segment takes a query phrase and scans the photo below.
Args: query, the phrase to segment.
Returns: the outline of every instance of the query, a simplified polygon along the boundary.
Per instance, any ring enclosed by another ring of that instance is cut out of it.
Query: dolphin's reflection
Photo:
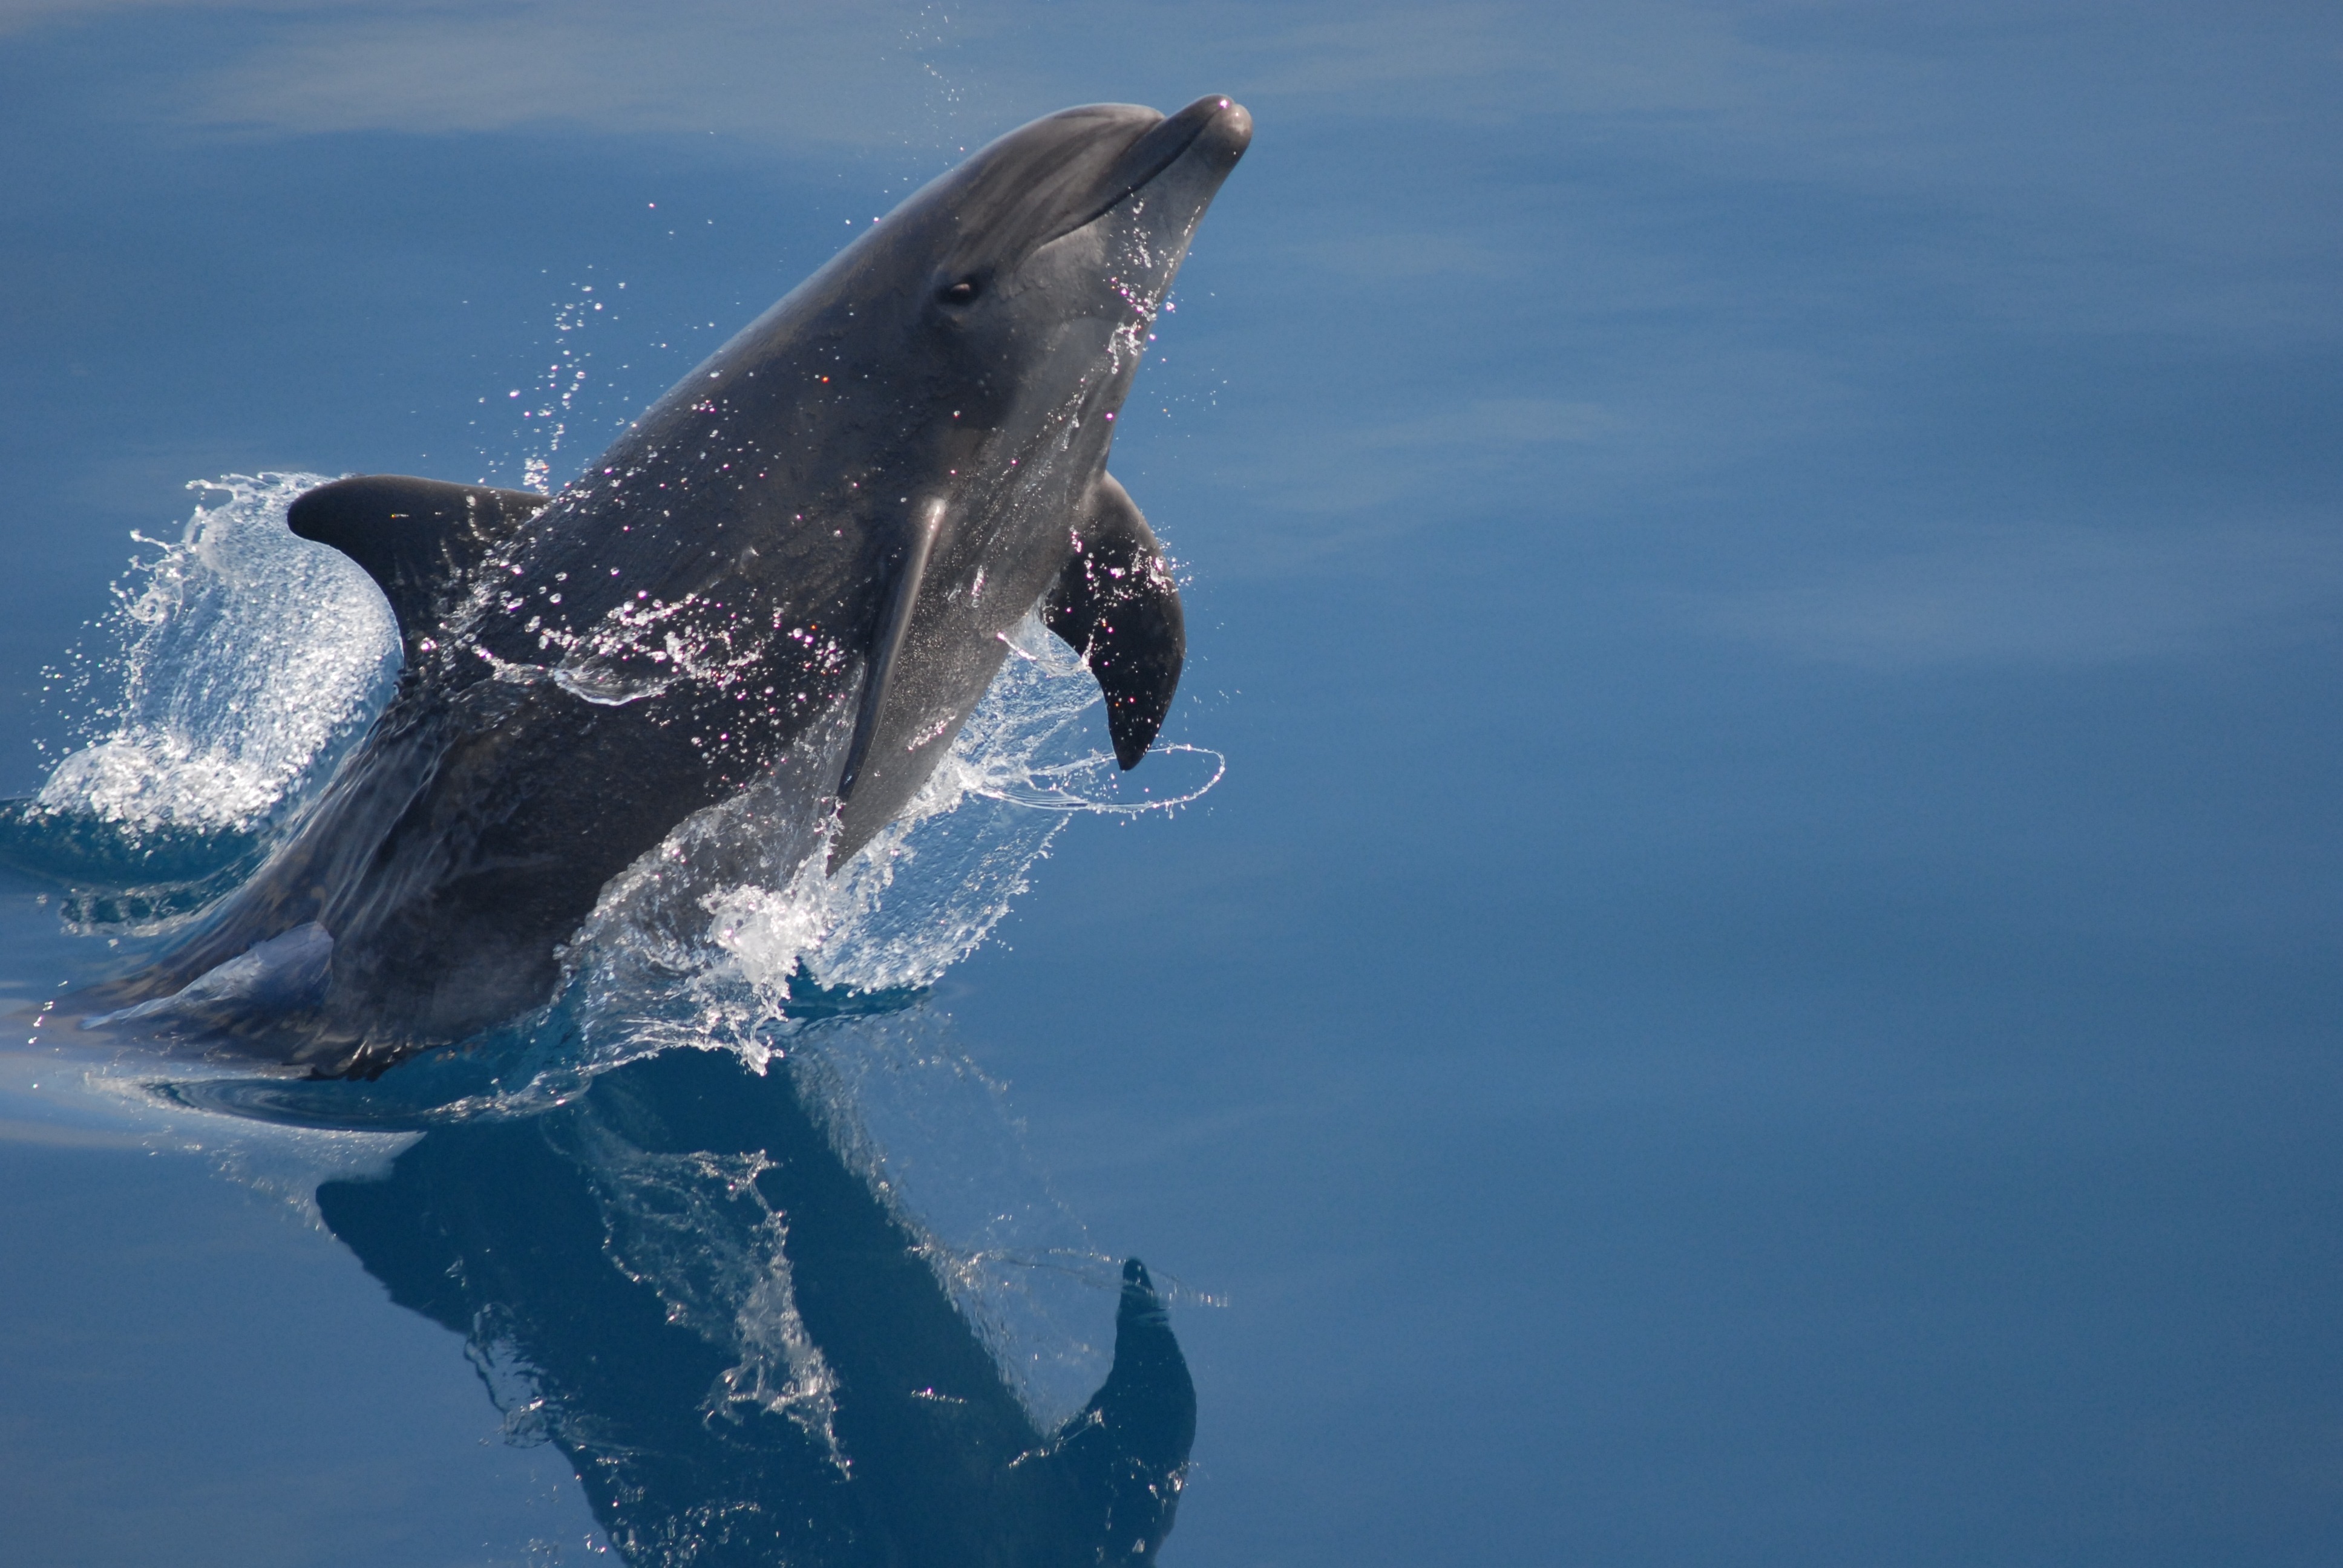
[[[1056,1564],[1149,1562],[1171,1525],[1194,1427],[1193,1386],[1157,1294],[1136,1260],[1125,1265],[1111,1372],[1084,1411],[1054,1433],[1039,1431],[923,1258],[918,1239],[835,1153],[784,1071],[759,1077],[728,1054],[677,1050],[608,1074],[569,1106],[525,1121],[476,1122],[434,1130],[399,1156],[385,1181],[326,1183],[317,1196],[326,1221],[398,1302],[458,1332],[515,1423],[538,1429],[568,1453],[610,1540],[630,1564]]]

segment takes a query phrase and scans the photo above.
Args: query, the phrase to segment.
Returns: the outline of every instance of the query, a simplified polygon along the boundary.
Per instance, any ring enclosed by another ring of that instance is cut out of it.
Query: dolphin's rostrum
[[[110,992],[136,1010],[243,995],[222,968],[273,941],[322,976],[311,1005],[266,1025],[286,1057],[327,1073],[367,1072],[542,1002],[558,980],[558,953],[608,880],[688,817],[782,768],[813,769],[803,743],[850,712],[849,739],[801,784],[809,809],[837,801],[832,870],[894,818],[928,778],[1002,662],[1007,631],[1035,607],[1098,676],[1121,766],[1139,761],[1165,718],[1185,653],[1181,605],[1161,551],[1136,505],[1104,467],[1115,424],[1152,322],[1204,210],[1251,139],[1250,116],[1228,98],[1208,97],[1169,117],[1127,105],[1072,108],[1013,131],[917,193],[686,377],[555,498],[396,477],[345,478],[297,499],[290,527],[349,554],[384,590],[397,618],[406,663],[394,700],[273,858],[163,960]]]

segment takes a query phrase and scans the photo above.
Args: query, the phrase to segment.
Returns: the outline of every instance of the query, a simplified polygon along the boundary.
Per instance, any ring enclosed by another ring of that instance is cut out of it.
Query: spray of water
[[[336,551],[295,538],[283,521],[290,500],[325,479],[313,474],[261,474],[190,485],[206,495],[175,543],[139,538],[156,553],[137,559],[114,589],[115,608],[94,627],[97,669],[81,688],[97,699],[74,723],[80,743],[58,765],[35,799],[43,810],[116,824],[131,834],[166,829],[256,831],[283,815],[379,708],[397,672],[397,629],[387,607],[355,565]]]

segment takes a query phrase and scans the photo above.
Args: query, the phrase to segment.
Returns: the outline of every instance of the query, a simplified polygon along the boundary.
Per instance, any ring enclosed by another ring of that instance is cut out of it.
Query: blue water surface
[[[225,477],[380,471],[558,486],[676,377],[964,148],[1069,103],[1239,97],[1257,138],[1207,218],[1123,419],[1113,466],[1181,563],[1191,659],[1166,737],[1226,757],[1221,782],[1183,810],[1119,815],[974,800],[1019,875],[977,914],[918,887],[890,894],[871,950],[966,929],[968,957],[806,984],[799,1032],[712,1030],[648,1001],[357,1086],[289,1087],[79,1041],[48,1002],[154,939],[30,870],[0,885],[0,1525],[9,1563],[297,1565],[878,1561],[820,1455],[898,1349],[994,1387],[991,1420],[1046,1435],[1106,1377],[1131,1256],[1151,1270],[1196,1390],[1195,1439],[1166,1563],[2328,1564],[2343,1554],[2343,21],[2321,7],[2169,5],[761,5],[233,7],[40,0],[0,13],[1,794],[25,795],[121,723],[139,598]],[[1047,1514],[905,1450],[881,1514],[972,1520],[1010,1562],[1072,1560]],[[873,1332],[830,1393],[755,1291],[781,1277]],[[914,1221],[935,1271],[823,1275],[818,1220],[849,1258],[907,1242]],[[365,598],[309,596],[359,701]],[[188,886],[266,838],[265,804],[188,852]],[[1199,751],[1149,761],[1167,793],[1210,775]],[[304,698],[319,756],[347,737]],[[1103,744],[1094,707],[1060,741]]]

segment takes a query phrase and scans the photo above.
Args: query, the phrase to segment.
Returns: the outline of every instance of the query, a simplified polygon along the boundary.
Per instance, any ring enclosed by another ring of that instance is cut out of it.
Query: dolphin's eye
[[[947,286],[941,290],[939,297],[942,302],[952,305],[965,305],[973,301],[979,294],[979,286],[975,278],[964,278]]]

